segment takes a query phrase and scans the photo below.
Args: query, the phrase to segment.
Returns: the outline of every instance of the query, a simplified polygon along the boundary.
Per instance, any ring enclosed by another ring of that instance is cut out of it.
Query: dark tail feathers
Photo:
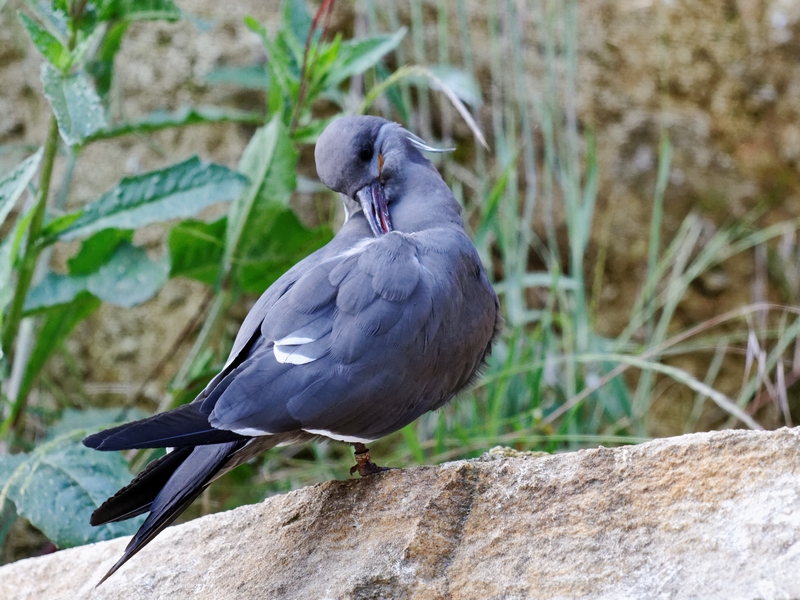
[[[208,444],[219,444],[227,442],[245,440],[245,437],[230,431],[214,428],[209,424],[208,415],[200,411],[200,403],[190,403],[170,411],[145,419],[125,424],[93,434],[83,440],[83,444],[88,447],[104,451],[132,449],[194,446]]]
[[[222,467],[230,456],[246,444],[246,440],[237,440],[224,443],[177,449],[152,463],[128,486],[121,490],[95,511],[92,517],[92,525],[133,517],[149,510],[150,514],[127,546],[122,556],[97,584],[101,584],[175,519],[205,488]]]

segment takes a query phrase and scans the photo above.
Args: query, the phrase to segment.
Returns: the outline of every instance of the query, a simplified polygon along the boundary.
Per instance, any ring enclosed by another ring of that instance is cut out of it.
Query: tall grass
[[[694,431],[711,400],[727,419],[719,426],[761,427],[748,406],[761,395],[780,405],[783,422],[792,423],[785,382],[800,375],[797,338],[800,325],[795,309],[756,303],[684,331],[675,331],[676,313],[694,281],[734,255],[755,249],[798,230],[798,220],[758,229],[755,216],[705,235],[703,218],[690,213],[671,240],[662,239],[663,206],[671,169],[672,147],[668,131],[662,131],[652,207],[646,270],[626,328],[611,340],[597,334],[605,252],[590,253],[590,243],[598,237],[595,216],[599,177],[593,131],[580,132],[577,110],[578,14],[576,1],[541,0],[530,3],[489,0],[485,23],[470,22],[464,0],[438,5],[438,56],[424,56],[430,62],[445,58],[468,72],[474,72],[472,30],[484,25],[489,42],[488,105],[474,113],[491,138],[492,151],[489,158],[477,144],[468,161],[457,165],[446,160],[440,167],[463,205],[481,256],[494,275],[508,323],[479,386],[438,413],[424,416],[388,443],[397,462],[430,462],[479,454],[495,444],[510,444],[520,448],[553,450],[605,443],[633,443],[649,438],[650,418],[658,384],[667,379],[695,393],[683,431]],[[738,354],[747,362],[739,395],[731,398],[715,387],[723,363],[735,361]],[[544,69],[535,89],[531,89],[521,48],[542,47]],[[433,112],[426,91],[419,91],[420,131],[437,131],[426,119],[447,123],[458,117]],[[414,61],[422,63],[419,0],[410,3]],[[696,357],[697,364],[708,364],[704,373],[669,364],[678,357]],[[756,329],[745,315],[774,314],[779,324]],[[565,227],[568,243],[559,245],[560,226]],[[450,107],[439,105],[439,113],[451,113]],[[377,28],[380,15],[370,23]],[[593,273],[591,284],[584,274]]]

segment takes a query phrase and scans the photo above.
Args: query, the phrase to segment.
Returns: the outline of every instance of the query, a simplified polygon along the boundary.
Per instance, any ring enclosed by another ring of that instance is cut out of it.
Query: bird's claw
[[[390,470],[390,468],[385,467],[381,467],[372,462],[369,451],[363,444],[357,443],[355,446],[355,455],[356,465],[350,468],[350,473],[351,477],[357,471],[361,477],[363,477]]]

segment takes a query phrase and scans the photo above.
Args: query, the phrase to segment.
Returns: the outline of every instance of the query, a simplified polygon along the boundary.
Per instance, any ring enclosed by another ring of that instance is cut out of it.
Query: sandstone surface
[[[682,598],[800,598],[800,429],[784,429],[772,432],[723,431],[663,439],[633,447],[588,450],[546,457],[494,451],[477,460],[390,472],[361,480],[331,481],[168,529],[99,588],[93,586],[121,553],[127,539],[117,539],[0,567],[0,597],[19,599],[222,599],[341,598],[364,599]]]

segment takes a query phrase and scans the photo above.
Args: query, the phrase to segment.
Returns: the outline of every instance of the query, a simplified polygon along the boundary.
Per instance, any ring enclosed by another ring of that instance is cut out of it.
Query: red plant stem
[[[309,58],[310,46],[314,34],[318,28],[319,22],[325,12],[328,11],[328,17],[325,21],[323,32],[327,31],[329,19],[335,0],[324,0],[314,17],[306,39],[304,53],[303,63],[301,68],[300,83],[300,88],[298,94],[298,100],[296,105],[294,111],[290,128],[290,132],[294,132],[297,126],[301,109],[307,90],[307,74]]]

